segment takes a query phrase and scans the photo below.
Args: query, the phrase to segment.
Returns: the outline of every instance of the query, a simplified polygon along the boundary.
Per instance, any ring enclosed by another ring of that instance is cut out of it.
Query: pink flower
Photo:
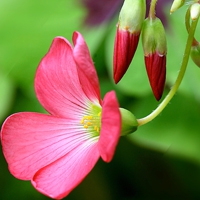
[[[121,116],[117,100],[114,91],[108,92],[103,100],[100,99],[100,92],[98,78],[87,46],[82,36],[76,31],[73,36],[74,49],[65,38],[59,37],[55,38],[48,52],[39,64],[35,79],[35,89],[37,97],[40,102],[49,114],[44,114],[28,112],[16,113],[7,118],[2,127],[1,134],[2,146],[4,155],[8,163],[10,172],[18,179],[29,180],[38,191],[52,198],[61,199],[70,193],[85,177],[92,169],[100,156],[106,162],[111,161],[120,136],[121,124]]]

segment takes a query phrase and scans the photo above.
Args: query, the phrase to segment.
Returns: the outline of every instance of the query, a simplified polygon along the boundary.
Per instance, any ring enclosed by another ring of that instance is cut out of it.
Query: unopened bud
[[[199,68],[200,66],[200,43],[196,42],[193,46],[192,44],[191,51],[191,53],[190,54],[193,61]]]
[[[191,5],[190,10],[190,15],[192,20],[195,20],[199,18],[200,14],[200,4],[199,3],[195,3]]]
[[[177,10],[184,5],[185,1],[186,0],[174,0],[170,10],[170,14],[171,14]]]
[[[136,131],[138,127],[138,123],[136,117],[129,111],[125,109],[121,108],[120,107],[120,111],[122,120],[121,132],[121,136],[126,135],[132,133]]]
[[[142,40],[145,59],[145,63],[148,76],[151,87],[155,97],[159,101],[162,96],[162,95],[164,88],[166,76],[166,57],[167,49],[165,31],[161,21],[158,18],[152,19],[147,18],[144,23],[142,33]]]
[[[115,39],[114,52],[113,64],[114,72],[114,77],[115,83],[118,83],[121,79],[127,70],[131,62],[137,48],[141,30],[142,24],[145,18],[146,8],[146,4],[145,0],[125,0],[121,10],[120,12],[119,19],[117,27],[117,31]]]

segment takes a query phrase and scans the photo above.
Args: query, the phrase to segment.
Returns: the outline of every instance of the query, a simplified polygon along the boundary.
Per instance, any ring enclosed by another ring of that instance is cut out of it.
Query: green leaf
[[[6,76],[0,72],[0,125],[1,123],[6,116],[7,111],[8,112],[13,99],[14,93],[14,88],[12,83],[8,78],[8,76]]]
[[[71,41],[73,31],[78,30],[81,26],[82,22],[81,20],[85,14],[84,10],[80,8],[78,4],[74,1],[58,0],[60,1],[43,1],[37,0],[33,1],[17,0],[8,0],[0,3],[0,25],[1,29],[0,36],[0,65],[6,73],[9,73],[9,77],[15,80],[16,84],[17,84],[26,91],[31,87],[32,87],[36,69],[40,61],[48,50],[54,37],[59,36],[63,36]]]
[[[162,152],[189,158],[200,161],[200,157],[199,153],[200,149],[199,141],[200,141],[199,127],[199,123],[200,115],[199,108],[200,104],[195,99],[182,94],[178,93],[171,102],[160,115],[156,117],[153,121],[138,128],[139,129],[128,138],[133,141],[145,146]],[[152,105],[155,103],[152,103],[153,99],[151,96],[140,101],[138,105],[134,105],[136,109],[135,110],[134,115],[140,118],[146,115],[151,112],[151,110],[155,108],[148,105]]]

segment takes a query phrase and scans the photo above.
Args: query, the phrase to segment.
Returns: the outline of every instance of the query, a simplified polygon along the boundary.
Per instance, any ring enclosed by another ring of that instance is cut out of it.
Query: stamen
[[[84,125],[83,126],[83,128],[88,129],[90,132],[91,130],[92,135],[93,133],[95,137],[97,133],[99,135],[101,124],[101,112],[96,112],[96,110],[92,110],[95,111],[91,113],[94,115],[88,115],[82,116],[84,117],[80,120],[80,124]]]
[[[83,127],[87,129],[88,127],[89,126],[85,124]]]
[[[89,126],[93,124],[91,122],[87,122],[88,127]]]
[[[98,114],[99,118],[101,116],[101,112],[99,112]]]

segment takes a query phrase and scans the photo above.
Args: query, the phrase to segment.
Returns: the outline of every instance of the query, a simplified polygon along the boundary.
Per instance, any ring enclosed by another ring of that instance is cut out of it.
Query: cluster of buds
[[[190,26],[190,20],[194,21],[198,19],[200,15],[200,1],[198,0],[194,0],[190,2],[190,5],[187,11],[185,19],[186,19],[185,24],[186,24],[186,28],[189,34]],[[191,47],[191,51],[190,54],[193,61],[199,68],[200,66],[200,44],[194,37],[193,42]],[[174,0],[174,1],[171,7],[170,13],[172,13],[177,10],[184,5],[185,1],[186,0]]]
[[[192,20],[195,20],[199,18],[200,14],[200,1],[198,0],[193,0],[189,2],[190,6],[188,9],[190,12],[190,16]],[[172,5],[170,11],[171,14],[180,8],[185,4],[185,0],[174,0]]]
[[[193,61],[199,68],[200,66],[200,44],[194,37],[191,49],[191,53],[190,54]],[[189,10],[190,14],[190,18],[193,20],[197,20],[199,18],[200,14],[200,0],[199,2],[195,2],[190,6]]]
[[[142,0],[125,0],[120,13],[116,36],[115,40],[114,53],[114,77],[115,83],[119,82],[127,70],[131,62],[136,50],[141,32],[142,32],[142,40],[144,52],[144,57],[146,68],[147,73],[152,90],[154,95],[157,100],[160,100],[164,89],[166,73],[166,55],[167,51],[166,42],[165,31],[163,26],[160,20],[156,17],[151,17],[151,15],[145,20],[146,6],[146,1]]]

